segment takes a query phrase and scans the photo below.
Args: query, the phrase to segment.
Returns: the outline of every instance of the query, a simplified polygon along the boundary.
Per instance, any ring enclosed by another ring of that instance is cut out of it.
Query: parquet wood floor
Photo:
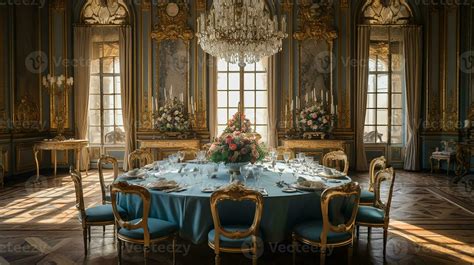
[[[474,195],[472,187],[464,183],[452,184],[449,177],[439,174],[412,173],[400,171],[397,175],[393,200],[386,261],[382,256],[382,230],[373,228],[369,240],[366,229],[362,228],[354,253],[353,264],[474,264]],[[15,183],[7,183],[7,187],[0,191],[0,264],[117,264],[117,256],[114,244],[112,227],[107,228],[105,235],[100,227],[92,230],[92,243],[89,257],[84,257],[83,252],[82,233],[74,203],[74,187],[68,175],[62,174],[55,178],[42,178],[42,183],[37,185],[28,180]],[[213,253],[207,245],[196,245],[180,240],[178,246],[177,264],[213,264]],[[291,264],[290,242],[285,242],[277,246],[268,244],[258,264]],[[84,180],[84,190],[87,206],[100,204],[100,196],[97,172],[92,171]],[[171,255],[167,250],[171,243],[165,243],[154,248],[149,260],[149,264],[171,264]],[[143,264],[141,248],[134,246],[129,246],[123,257],[124,264]],[[308,249],[300,249],[303,253],[298,254],[297,264],[317,264],[319,259],[318,253],[313,253]],[[238,254],[223,254],[222,264],[251,264],[250,259]],[[327,264],[344,264],[346,260],[346,249],[342,248],[333,250],[327,260]],[[366,174],[353,176],[362,186],[367,187],[368,178]]]

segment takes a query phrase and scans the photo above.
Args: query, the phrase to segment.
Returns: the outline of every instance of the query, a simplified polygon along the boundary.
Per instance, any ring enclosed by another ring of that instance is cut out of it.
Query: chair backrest
[[[348,159],[346,154],[341,150],[337,151],[330,152],[324,155],[323,160],[323,165],[327,167],[336,168],[336,169],[341,171],[345,174],[347,174],[348,173],[349,165]],[[341,169],[340,164],[341,160],[344,164],[344,167],[342,168]]]
[[[381,170],[385,169],[386,165],[386,160],[384,156],[380,156],[380,157],[375,158],[370,162],[369,171],[369,191],[373,192],[374,190],[374,188],[375,176],[378,171]]]
[[[263,208],[263,197],[260,192],[246,189],[242,184],[234,183],[224,189],[214,192],[211,196],[210,202],[215,232],[214,246],[219,249],[220,243],[220,235],[233,239],[239,239],[251,236],[256,237],[259,229]],[[245,201],[249,201],[254,202],[256,207],[253,222],[247,231],[226,231],[221,224],[218,209],[218,203],[227,200],[240,202]]]
[[[118,226],[130,230],[134,230],[142,228],[144,232],[144,242],[150,242],[150,236],[148,228],[148,218],[150,209],[151,197],[150,192],[146,188],[139,186],[135,185],[131,185],[126,182],[118,182],[111,185],[111,199],[112,207],[115,219]],[[126,194],[133,195],[138,195],[142,201],[143,205],[143,211],[141,219],[137,222],[132,223],[128,220],[124,220],[122,216],[119,213],[117,206],[117,197],[118,193],[126,195]]]
[[[321,196],[321,205],[323,221],[323,230],[320,237],[321,243],[325,244],[327,241],[327,236],[329,232],[344,233],[348,232],[353,234],[354,230],[360,197],[360,185],[356,182],[352,182],[345,185],[340,186],[331,188],[324,190]],[[347,199],[353,197],[355,201],[346,203],[353,203],[352,208],[351,215],[345,218],[345,223],[336,225],[332,224],[330,219],[329,212],[330,203],[333,199],[341,197]]]
[[[113,179],[115,180],[118,176],[119,171],[117,159],[111,156],[108,156],[104,155],[99,158],[97,163],[98,167],[99,177],[101,187],[102,197],[102,203],[105,204],[106,202],[106,187],[104,178],[103,173],[103,168],[105,164],[112,164],[113,170]]]
[[[70,167],[70,174],[73,181],[75,187],[76,201],[76,207],[80,213],[83,225],[85,224],[86,216],[85,210],[85,206],[83,194],[82,180],[81,173],[77,170],[76,170],[72,167]]]
[[[388,222],[389,218],[390,208],[392,199],[394,183],[395,179],[395,173],[392,167],[380,171],[376,173],[374,185],[374,191],[375,199],[374,206],[381,209],[385,210],[385,222]],[[381,198],[381,185],[383,181],[388,181],[389,189],[388,193],[388,197],[386,198],[386,202],[383,202]]]
[[[152,154],[148,151],[144,149],[138,149],[129,154],[128,159],[128,168],[129,170],[134,168],[134,162],[138,160],[138,167],[142,167],[153,162],[153,158]]]

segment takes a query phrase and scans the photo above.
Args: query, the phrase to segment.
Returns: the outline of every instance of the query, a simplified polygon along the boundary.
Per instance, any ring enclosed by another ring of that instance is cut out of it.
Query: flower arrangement
[[[187,116],[184,112],[184,104],[176,98],[166,101],[164,106],[160,107],[158,111],[154,113],[155,123],[155,128],[163,132],[180,132],[187,131],[190,126],[189,121]]]
[[[254,163],[263,160],[267,153],[265,148],[263,144],[259,144],[256,140],[246,137],[241,133],[236,131],[236,132],[220,138],[215,142],[211,145],[208,155],[210,160],[216,163],[224,162],[225,163],[242,163],[249,162]]]
[[[329,113],[323,108],[322,108],[320,104],[314,104],[316,105],[309,106],[302,109],[298,117],[298,122],[303,131],[327,132],[330,132],[332,129],[332,123],[335,119],[335,115]]]
[[[232,133],[237,132],[246,133],[250,133],[252,132],[250,120],[246,118],[245,114],[241,113],[242,112],[238,112],[233,115],[233,117],[227,122],[227,126],[223,133]]]

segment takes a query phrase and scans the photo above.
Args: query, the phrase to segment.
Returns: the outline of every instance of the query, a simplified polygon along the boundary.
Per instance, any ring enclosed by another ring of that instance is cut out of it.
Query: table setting
[[[132,170],[118,177],[116,181],[126,181],[131,184],[146,187],[151,192],[151,203],[150,216],[174,222],[180,226],[180,236],[194,243],[201,243],[207,241],[207,233],[213,224],[210,209],[210,197],[213,192],[226,186],[235,181],[239,181],[249,189],[257,190],[264,196],[264,206],[261,227],[265,242],[280,242],[289,236],[294,225],[302,220],[321,218],[320,199],[321,193],[324,189],[351,182],[350,178],[330,169],[324,167],[312,158],[299,153],[294,161],[285,155],[283,160],[277,160],[276,152],[269,151],[253,161],[230,164],[208,156],[200,156],[191,161],[183,161],[179,153],[170,155],[167,159],[155,162],[142,168]],[[226,202],[220,207],[223,222],[232,222],[237,219],[244,220],[251,217],[255,208],[252,204]],[[118,202],[130,215],[138,217],[141,213],[141,201],[131,196],[119,196]]]

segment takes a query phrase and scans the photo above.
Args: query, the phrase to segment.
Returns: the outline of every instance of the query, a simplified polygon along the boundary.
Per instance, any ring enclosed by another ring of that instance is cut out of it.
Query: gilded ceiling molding
[[[334,10],[332,5],[332,1],[325,1],[318,4],[314,4],[310,1],[303,1],[299,4],[298,17],[298,21],[299,27],[298,31],[293,34],[294,39],[301,41],[309,39],[316,40],[324,40],[331,42],[337,38],[338,34],[333,25],[334,19]]]
[[[128,24],[129,22],[129,11],[126,3],[122,0],[88,0],[84,5],[81,14],[81,21],[86,24],[109,24],[113,25]]]
[[[406,0],[367,0],[366,4],[362,7],[362,23],[367,24],[408,24],[412,21],[413,17],[413,13],[410,7],[406,2]]]
[[[159,42],[165,40],[176,40],[181,39],[187,43],[194,37],[194,32],[187,24],[189,9],[186,3],[180,2],[181,3],[176,3],[160,4],[158,7],[158,23],[154,27],[151,37],[155,40]]]

